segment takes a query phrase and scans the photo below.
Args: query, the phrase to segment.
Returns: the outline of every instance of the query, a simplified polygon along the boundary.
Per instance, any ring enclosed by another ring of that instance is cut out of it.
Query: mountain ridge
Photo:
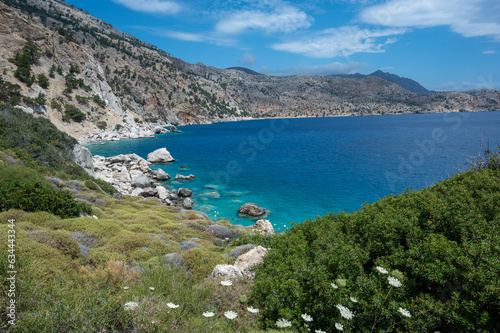
[[[133,36],[117,30],[107,23],[63,2],[32,0],[25,2],[14,0],[3,0],[0,4],[0,64],[4,70],[0,74],[7,83],[20,85],[20,94],[33,100],[40,94],[46,96],[46,102],[36,107],[30,107],[23,98],[20,104],[26,111],[35,112],[50,119],[57,127],[82,141],[93,141],[119,139],[132,132],[136,136],[152,135],[155,127],[173,124],[196,124],[269,117],[303,117],[336,116],[500,110],[500,90],[488,90],[461,92],[442,92],[430,94],[416,94],[377,76],[349,77],[290,76],[285,77],[258,75],[253,71],[240,68],[220,69],[199,63],[195,64],[188,63]],[[16,65],[10,61],[31,38],[40,51],[40,60],[31,67],[31,76],[48,76],[48,86],[43,89],[37,81],[28,86],[15,77]],[[77,109],[85,116],[81,122],[75,121],[66,115],[64,108]],[[81,82],[69,92],[68,84]],[[55,75],[50,69],[55,66],[59,71]]]

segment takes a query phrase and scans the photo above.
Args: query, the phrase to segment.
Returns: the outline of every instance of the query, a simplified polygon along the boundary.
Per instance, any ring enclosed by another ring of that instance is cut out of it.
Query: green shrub
[[[20,94],[21,87],[17,84],[13,84],[7,81],[4,81],[2,77],[0,75],[0,102],[4,102],[9,104],[12,105],[16,105],[20,103],[21,97],[21,92]]]
[[[66,105],[65,106],[65,112],[63,116],[63,120],[73,120],[77,122],[81,122],[86,119],[86,115],[73,105],[68,104]]]
[[[93,95],[93,101],[97,104],[102,107],[105,107],[106,106],[106,102],[104,100],[103,101],[99,95]]]
[[[11,209],[18,209],[30,212],[45,211],[64,218],[78,216],[82,213],[92,214],[91,208],[81,203],[76,202],[68,192],[64,192],[56,189],[49,183],[44,178],[41,174],[32,169],[21,166],[14,166],[7,164],[0,164],[0,211],[5,211]]]
[[[37,76],[37,81],[40,86],[41,87],[45,89],[48,88],[49,84],[49,80],[47,76],[44,74],[42,73]]]
[[[353,331],[450,332],[495,331],[500,320],[500,279],[500,246],[500,172],[490,169],[480,173],[470,171],[418,192],[409,191],[400,195],[387,197],[352,214],[333,214],[295,225],[285,235],[273,238],[264,265],[257,270],[253,298],[260,304],[264,326],[271,327],[280,317],[290,320],[299,327],[303,327],[302,314],[306,313],[314,318],[310,328],[333,331],[335,321]],[[342,305],[355,313],[351,321],[342,317],[336,305]],[[389,284],[388,276],[400,279],[402,286],[397,288]],[[389,274],[382,274],[377,270],[378,266],[387,269]],[[407,310],[412,317],[406,317],[401,309]]]
[[[99,129],[104,130],[107,128],[107,123],[104,121],[98,121],[100,122],[96,122],[98,123],[96,124]]]

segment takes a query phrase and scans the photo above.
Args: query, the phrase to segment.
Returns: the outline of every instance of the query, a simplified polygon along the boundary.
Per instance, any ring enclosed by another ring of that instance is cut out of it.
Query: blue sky
[[[219,68],[243,66],[268,75],[289,75],[300,74],[325,75],[356,72],[367,74],[379,69],[416,80],[428,89],[439,90],[500,89],[500,1],[496,0],[312,0],[305,2],[274,0],[235,0],[214,2],[206,0],[67,0],[68,3],[83,9],[119,29],[154,45],[178,58],[191,63],[199,62]]]

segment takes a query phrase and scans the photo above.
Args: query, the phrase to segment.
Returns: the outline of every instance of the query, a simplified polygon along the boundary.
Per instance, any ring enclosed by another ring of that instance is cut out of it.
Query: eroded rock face
[[[227,239],[225,238],[231,239],[238,238],[238,232],[235,232],[228,228],[224,226],[220,225],[209,225],[208,227],[207,225],[207,230],[215,237],[216,237],[220,239]]]
[[[178,196],[181,197],[190,197],[192,195],[192,191],[190,189],[184,188],[180,188],[178,191]]]
[[[189,198],[185,198],[187,199],[184,199],[182,204],[185,209],[192,209],[194,205],[194,202]]]
[[[269,221],[270,220],[261,219],[259,220],[258,220],[254,226],[247,227],[250,229],[258,232],[262,234],[274,235],[274,229],[272,225]]]
[[[212,277],[222,277],[238,279],[243,277],[243,275],[240,269],[232,265],[217,265],[212,272]]]
[[[73,157],[72,155],[73,160],[85,170],[89,175],[94,176],[95,172],[95,169],[93,161],[93,157],[89,150],[87,148],[77,144],[74,148],[73,151]]]
[[[171,179],[170,175],[161,169],[157,169],[154,173],[154,177],[159,181],[166,181]]]
[[[172,162],[175,161],[175,160],[167,150],[166,148],[161,148],[152,152],[147,155],[147,161],[151,163],[159,164]]]
[[[269,250],[261,246],[258,246],[239,256],[234,265],[237,268],[241,271],[243,276],[250,279],[255,279],[255,274],[252,269],[257,265],[259,265],[263,263],[264,258],[268,251]]]
[[[253,203],[246,203],[237,210],[241,214],[257,217],[265,215],[267,212],[267,210],[258,206],[257,204]]]

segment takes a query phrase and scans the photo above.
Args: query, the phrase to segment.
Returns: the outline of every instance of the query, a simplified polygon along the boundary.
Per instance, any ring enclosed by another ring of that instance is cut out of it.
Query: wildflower
[[[259,311],[259,309],[251,307],[247,307],[247,310],[252,313],[258,313]]]
[[[276,323],[276,326],[279,328],[284,328],[293,326],[291,322],[287,320],[282,318],[283,319],[279,319]]]
[[[123,289],[126,290],[130,288],[128,286],[124,286]]]
[[[230,286],[232,285],[232,281],[228,280],[224,280],[220,282],[222,284],[220,285],[226,286]]]
[[[342,317],[349,320],[353,318],[354,317],[354,313],[348,309],[349,308],[343,306],[339,304],[336,305],[336,306],[339,310]]]
[[[215,315],[214,312],[204,312],[202,315],[205,317],[210,318],[208,317],[213,317]]]
[[[407,310],[401,307],[399,307],[398,311],[404,316],[410,318],[412,317],[411,313]]]
[[[167,303],[167,306],[170,308],[174,309],[180,306],[173,303]]]
[[[388,280],[389,284],[392,286],[397,287],[401,287],[402,285],[400,281],[397,278],[390,276],[389,275]]]
[[[351,296],[350,299],[353,303],[357,303],[359,301],[357,299]]]
[[[344,327],[341,323],[335,322],[335,328],[340,331],[343,331]]]
[[[301,316],[304,320],[308,322],[312,322],[313,320],[312,316],[311,316],[307,314],[302,314]]]
[[[149,288],[152,292],[155,288],[153,287],[149,287]]]
[[[124,310],[127,311],[136,309],[138,307],[138,303],[134,302],[128,302],[124,304]]]
[[[338,289],[338,287],[335,283],[331,283],[331,285],[334,289]]]
[[[384,274],[388,274],[388,271],[384,268],[380,266],[376,266],[376,269],[379,273]]]
[[[325,331],[319,330],[315,330],[315,333],[327,333]]]
[[[224,316],[229,319],[232,320],[236,318],[237,317],[237,313],[233,311],[228,311],[224,313]]]

